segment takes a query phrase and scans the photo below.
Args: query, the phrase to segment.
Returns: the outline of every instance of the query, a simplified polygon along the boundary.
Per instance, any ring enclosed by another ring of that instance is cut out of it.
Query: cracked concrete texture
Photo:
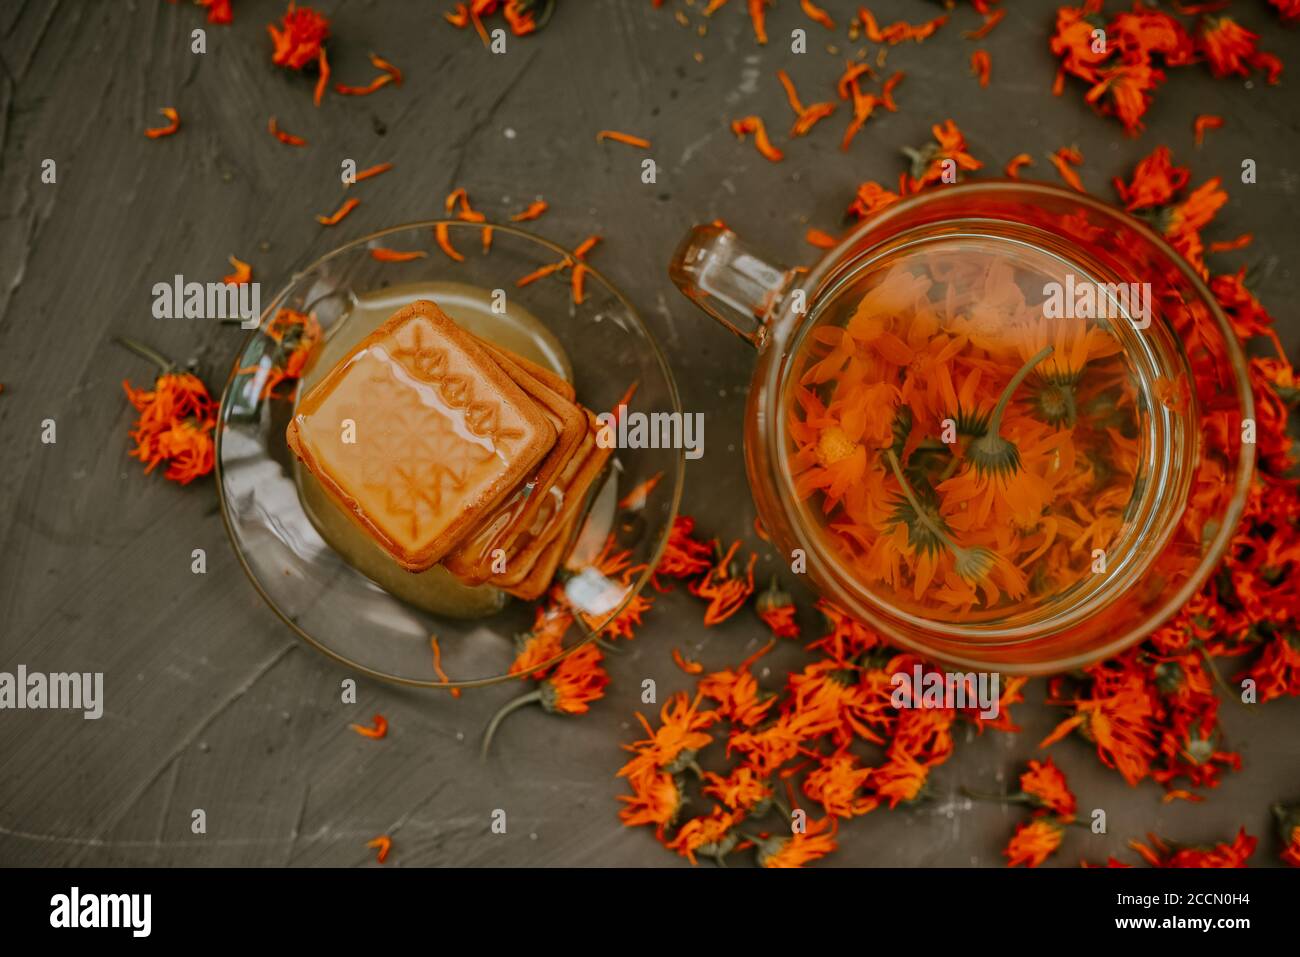
[[[683,508],[723,539],[753,534],[739,448],[750,356],[671,289],[664,268],[679,237],[691,224],[720,217],[780,261],[808,263],[807,226],[836,231],[857,182],[897,178],[900,146],[925,142],[930,125],[952,116],[991,171],[1024,149],[1048,178],[1047,151],[1077,142],[1088,187],[1109,197],[1109,180],[1163,141],[1200,181],[1218,174],[1234,184],[1242,157],[1258,160],[1260,183],[1233,187],[1216,237],[1255,232],[1255,244],[1222,267],[1249,264],[1294,356],[1300,323],[1289,307],[1297,282],[1295,223],[1300,214],[1300,114],[1290,87],[1212,80],[1200,70],[1172,71],[1137,140],[1088,110],[1079,88],[1051,97],[1054,62],[1045,47],[1053,5],[1022,1],[982,45],[993,55],[994,85],[981,91],[967,73],[969,10],[924,45],[891,49],[889,64],[909,73],[897,92],[901,112],[873,118],[848,154],[838,150],[841,118],[789,145],[785,163],[770,165],[726,129],[733,117],[756,112],[778,133],[790,115],[774,71],[787,67],[806,100],[829,97],[842,64],[813,27],[807,56],[788,56],[779,40],[805,22],[792,2],[771,9],[769,47],[757,48],[739,3],[721,10],[703,38],[641,0],[562,0],[551,27],[499,57],[437,20],[436,4],[320,1],[335,25],[330,57],[338,81],[365,82],[371,49],[404,68],[403,87],[311,106],[311,81],[271,67],[264,25],[275,5],[235,5],[234,27],[208,27],[208,54],[188,53],[201,11],[156,0],[98,4],[27,1],[0,10],[0,450],[0,668],[105,671],[107,708],[99,722],[66,713],[0,712],[0,864],[366,865],[373,835],[393,835],[392,865],[682,864],[617,821],[621,743],[637,737],[640,680],[654,676],[662,695],[691,685],[669,659],[674,645],[711,668],[738,661],[762,644],[758,625],[746,615],[706,632],[688,594],[662,595],[635,643],[608,661],[613,685],[588,716],[569,720],[526,711],[507,721],[488,765],[477,762],[477,738],[490,714],[518,689],[498,686],[455,699],[358,680],[358,706],[338,704],[344,671],[293,639],[251,589],[229,550],[209,479],[185,490],[146,476],[126,454],[129,413],[118,383],[150,373],[109,339],[130,334],[179,359],[196,358],[209,384],[222,382],[242,334],[210,324],[154,322],[148,289],[161,276],[221,277],[231,253],[251,262],[267,289],[347,238],[440,213],[444,194],[459,185],[496,217],[542,194],[552,207],[536,229],[568,247],[592,232],[606,237],[592,261],[624,289],[670,352],[686,409],[705,412],[716,454],[690,464]],[[1108,836],[1071,835],[1060,863],[1125,855],[1124,841],[1152,829],[1188,843],[1229,836],[1239,824],[1266,838],[1270,802],[1299,798],[1294,737],[1300,701],[1225,710],[1228,742],[1246,762],[1204,805],[1161,804],[1155,787],[1127,788],[1076,740],[1054,749],[1084,804],[1109,809]],[[964,800],[959,787],[996,790],[1056,722],[1037,689],[1017,715],[1023,735],[973,737],[935,777],[936,799],[914,811],[873,814],[844,828],[833,864],[996,864],[1016,812]],[[336,207],[342,158],[397,167],[366,185],[362,205],[336,230],[320,229],[311,215]],[[1300,33],[1276,30],[1262,4],[1238,14],[1290,68],[1300,68]],[[602,127],[650,136],[660,181],[642,186],[639,153],[593,139]],[[167,104],[181,111],[181,134],[154,143],[139,134]],[[366,742],[346,727],[379,711],[391,722],[386,740]],[[284,149],[264,132],[268,114],[310,141],[307,150]],[[1229,122],[1194,150],[1190,120],[1206,111]],[[789,645],[768,660],[767,687],[804,659]],[[896,0],[871,5],[879,18],[915,18],[915,6]],[[60,422],[56,447],[36,441],[44,417]],[[193,547],[208,551],[207,576],[189,573]],[[43,158],[57,159],[58,184],[39,182]],[[493,810],[507,811],[507,834],[489,832]],[[205,810],[207,835],[190,833],[193,810]],[[1267,837],[1256,860],[1274,857]]]

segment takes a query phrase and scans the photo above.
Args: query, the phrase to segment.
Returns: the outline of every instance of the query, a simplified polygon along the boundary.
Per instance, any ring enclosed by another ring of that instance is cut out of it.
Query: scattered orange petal
[[[435,672],[439,679],[445,683],[450,683],[451,679],[443,669],[441,663],[441,651],[439,642],[436,635],[431,635],[430,641],[433,658],[433,664]],[[449,690],[453,698],[461,698],[461,688],[453,688]]]
[[[229,260],[235,272],[222,278],[223,283],[231,285],[242,285],[250,281],[252,277],[252,270],[249,264],[240,260],[236,256],[230,255]]]
[[[983,88],[989,86],[991,70],[991,58],[987,51],[981,49],[973,52],[970,59],[971,71],[978,79],[979,85]]]
[[[966,38],[974,40],[980,40],[987,36],[1002,20],[1006,14],[1006,9],[998,9],[984,14],[984,24],[976,30],[963,33]]]
[[[318,58],[319,73],[313,96],[314,106],[319,107],[327,89],[330,76],[330,70],[325,49],[322,45],[319,51]]]
[[[335,225],[341,221],[355,208],[360,204],[360,201],[354,198],[349,198],[333,213],[327,216],[318,214],[314,217],[322,226],[331,226]]]
[[[375,714],[372,722],[372,726],[368,726],[354,723],[349,726],[356,733],[364,737],[374,739],[380,739],[385,737],[388,729],[388,723],[382,714]]]
[[[373,66],[391,77],[393,83],[400,86],[403,81],[403,75],[401,70],[394,65],[382,58],[372,52],[368,55]]]
[[[838,244],[838,240],[829,234],[821,230],[814,228],[809,228],[806,233],[805,239],[812,246],[823,249],[830,249]]]
[[[1211,242],[1207,248],[1207,252],[1212,253],[1218,253],[1237,250],[1248,246],[1253,240],[1253,234],[1249,233],[1244,233],[1231,240]]]
[[[678,649],[674,648],[672,651],[672,657],[675,664],[684,672],[691,675],[698,675],[703,673],[704,667],[700,662],[686,659]]]
[[[1004,171],[1008,178],[1015,179],[1019,179],[1019,170],[1024,166],[1029,165],[1033,165],[1033,160],[1031,155],[1027,153],[1019,153],[1006,164]]]
[[[177,110],[171,107],[163,107],[158,111],[170,121],[166,126],[148,128],[143,132],[149,139],[156,139],[174,134],[180,128],[180,119]]]
[[[390,162],[384,162],[367,168],[356,173],[353,179],[354,182],[360,182],[369,178],[380,175],[394,168],[394,164]]]
[[[596,137],[598,142],[608,140],[636,147],[647,149],[651,146],[650,140],[634,135],[611,130],[602,130],[597,132]]]
[[[286,145],[298,147],[304,147],[308,145],[304,138],[291,134],[283,130],[279,127],[275,116],[271,116],[268,122],[268,131],[280,142]]]
[[[751,115],[732,122],[731,129],[742,141],[746,135],[752,133],[757,150],[763,157],[773,162],[780,162],[784,157],[783,152],[771,143],[761,118],[755,115]]]
[[[649,496],[657,486],[662,479],[663,475],[662,470],[650,478],[640,483],[616,504],[619,509],[637,511],[644,508]]]
[[[539,199],[534,201],[524,210],[510,217],[511,222],[521,222],[533,220],[538,218],[549,209],[548,202]]]
[[[341,84],[336,84],[335,90],[339,95],[358,96],[364,96],[372,94],[394,81],[390,74],[381,74],[364,86],[357,86]]]
[[[1194,129],[1195,143],[1198,147],[1203,144],[1205,133],[1209,130],[1222,128],[1225,122],[1223,117],[1211,114],[1201,114],[1194,117]]]
[[[1062,178],[1070,187],[1079,192],[1086,193],[1086,188],[1073,168],[1083,163],[1083,156],[1077,147],[1063,147],[1048,156]]]
[[[371,257],[377,261],[399,263],[427,257],[427,251],[403,251],[395,250],[384,247],[373,247],[370,251]]]
[[[810,0],[800,0],[800,6],[805,15],[815,22],[823,26],[829,30],[835,30],[835,24],[828,12],[819,7]]]
[[[449,231],[449,226],[445,223],[440,223],[435,226],[435,236],[437,244],[442,251],[452,260],[458,262],[463,262],[466,257],[454,248],[450,240]]]
[[[392,839],[385,835],[373,839],[366,844],[367,849],[378,849],[376,859],[378,863],[384,863],[392,847]]]

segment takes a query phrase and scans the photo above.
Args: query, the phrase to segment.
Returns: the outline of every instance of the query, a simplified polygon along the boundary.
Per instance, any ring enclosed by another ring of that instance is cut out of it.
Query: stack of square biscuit
[[[353,348],[301,401],[286,431],[289,446],[338,504],[406,570],[421,572],[440,562],[466,585],[490,584],[522,599],[535,599],[547,590],[571,540],[588,491],[607,463],[613,442],[598,440],[601,423],[576,401],[572,385],[550,370],[478,338],[456,325],[435,303],[421,299],[401,309]]]

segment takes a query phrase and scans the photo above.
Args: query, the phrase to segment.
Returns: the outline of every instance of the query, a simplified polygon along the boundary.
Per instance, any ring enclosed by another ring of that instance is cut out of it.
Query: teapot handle
[[[669,266],[670,277],[682,292],[703,310],[755,348],[760,348],[766,340],[769,322],[788,289],[795,274],[794,270],[773,264],[751,252],[733,231],[720,223],[696,226],[680,244]]]

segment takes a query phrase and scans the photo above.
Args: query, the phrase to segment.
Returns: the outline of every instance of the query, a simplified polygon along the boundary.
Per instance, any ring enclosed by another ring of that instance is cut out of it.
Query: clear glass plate
[[[612,411],[635,385],[626,403],[628,413],[681,413],[677,391],[662,351],[627,299],[596,270],[587,269],[583,303],[574,304],[567,268],[519,288],[517,280],[570,254],[566,249],[514,227],[493,225],[491,251],[482,251],[483,225],[454,221],[429,221],[390,228],[343,245],[296,274],[264,311],[260,327],[244,342],[222,396],[216,453],[217,484],[223,517],[235,550],[252,583],[278,616],[306,642],[349,667],[392,682],[438,688],[467,687],[505,680],[518,650],[517,637],[531,630],[538,603],[510,600],[493,615],[466,619],[430,613],[393,596],[355,568],[325,542],[300,502],[293,457],[284,438],[294,399],[263,396],[268,374],[286,359],[267,325],[283,307],[314,314],[323,331],[322,344],[344,334],[359,302],[402,298],[402,286],[454,283],[484,291],[499,290],[538,320],[567,360],[578,401],[595,412]],[[619,449],[594,491],[571,552],[556,580],[568,600],[589,614],[568,628],[558,660],[593,638],[645,586],[667,540],[679,503],[684,465],[682,449]],[[606,579],[591,564],[612,535],[612,548],[627,552],[632,573]],[[381,247],[427,254],[405,263],[375,260],[370,250]],[[455,262],[437,246],[435,228],[441,226],[465,261]],[[648,496],[628,495],[658,478]],[[441,662],[434,661],[432,639],[437,638]]]

